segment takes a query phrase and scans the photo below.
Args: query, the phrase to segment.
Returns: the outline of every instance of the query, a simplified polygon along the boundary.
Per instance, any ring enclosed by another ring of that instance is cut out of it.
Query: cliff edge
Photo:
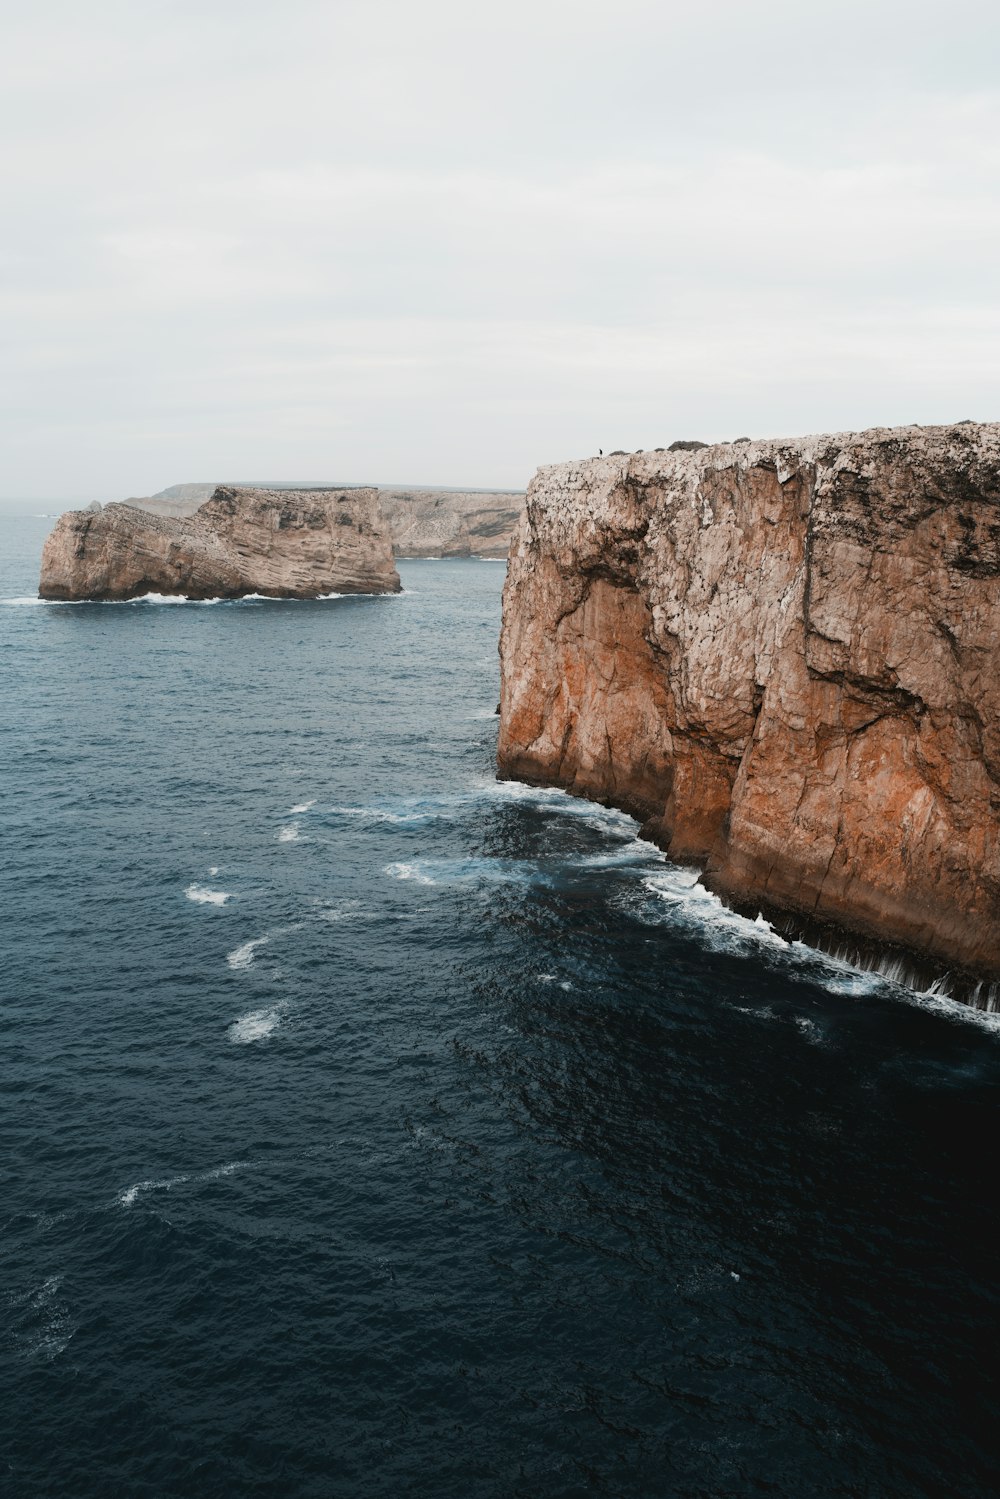
[[[669,856],[703,866],[705,882],[735,904],[902,946],[937,965],[995,981],[1000,970],[1000,424],[910,427],[582,461],[540,470],[511,550],[501,634],[502,697],[498,763],[500,776],[559,786],[631,811]]]
[[[314,491],[276,491],[222,487],[190,517],[158,516],[125,503],[62,514],[44,546],[39,591],[41,598],[57,600],[121,600],[154,593],[200,599],[238,597],[253,593],[277,597],[314,597],[331,593],[386,593],[401,589],[376,490]]]

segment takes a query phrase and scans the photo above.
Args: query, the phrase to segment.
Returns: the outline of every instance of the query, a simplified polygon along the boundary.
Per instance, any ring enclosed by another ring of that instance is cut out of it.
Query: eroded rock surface
[[[380,490],[383,509],[391,532],[395,554],[402,557],[452,557],[475,556],[498,559],[507,557],[513,534],[521,515],[525,500],[524,492],[444,491],[414,490]]]
[[[457,557],[478,556],[496,559],[506,558],[511,540],[524,506],[524,492],[435,490],[417,487],[408,489],[386,488],[379,489],[380,508],[389,528],[395,555],[406,557]],[[176,484],[154,496],[130,499],[127,503],[155,514],[175,516],[192,515],[216,488],[213,484]]]
[[[222,487],[190,517],[161,517],[127,504],[110,504],[98,512],[78,511],[62,515],[44,546],[39,593],[43,598],[61,600],[126,600],[150,593],[183,596],[194,599],[237,597],[253,593],[277,597],[314,597],[329,593],[396,592],[401,588],[376,490],[314,491],[275,491]]]
[[[992,978],[1000,974],[1000,424],[890,429],[571,463],[539,471],[512,552],[503,602],[500,775],[564,787],[632,811],[669,855],[702,865],[707,883],[741,907],[784,912],[904,946],[941,965]]]

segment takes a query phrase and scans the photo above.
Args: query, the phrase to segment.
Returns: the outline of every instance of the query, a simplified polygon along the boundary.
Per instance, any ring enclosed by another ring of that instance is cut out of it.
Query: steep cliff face
[[[441,556],[446,557],[478,556],[497,559],[506,558],[525,500],[524,494],[515,492],[464,492],[415,490],[380,490],[381,503],[392,536],[395,555],[405,557]]]
[[[156,593],[200,599],[260,594],[278,597],[313,597],[327,593],[398,592],[400,585],[376,490],[320,491],[270,491],[221,487],[192,517],[159,517],[129,505],[112,504],[98,511],[69,512],[61,517],[44,546],[39,593],[44,598],[62,600],[114,600]]]
[[[633,811],[669,855],[702,865],[707,883],[738,905],[782,912],[904,946],[940,964],[996,979],[1000,971],[1000,424],[903,428],[595,460],[542,469],[529,489],[526,513],[513,546],[503,604],[500,775],[561,786]]]

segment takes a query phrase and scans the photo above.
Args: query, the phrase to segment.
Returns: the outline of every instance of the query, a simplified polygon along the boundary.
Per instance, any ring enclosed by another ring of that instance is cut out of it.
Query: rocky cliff
[[[524,492],[435,490],[418,488],[383,488],[379,490],[380,507],[388,525],[395,555],[407,557],[459,557],[472,555],[498,559],[507,557],[511,538],[524,506]],[[217,487],[209,484],[177,484],[153,496],[131,499],[126,503],[159,515],[177,516],[192,515]]]
[[[891,429],[586,461],[542,469],[529,488],[526,512],[513,546],[503,601],[500,775],[554,785],[626,808],[671,856],[703,866],[705,882],[740,907],[900,946],[938,966],[996,980],[1000,970],[1000,424]]]
[[[158,516],[121,503],[62,515],[44,545],[39,593],[43,598],[62,600],[123,600],[150,593],[186,596],[193,599],[237,597],[252,593],[281,597],[313,597],[329,593],[398,592],[400,584],[376,490],[314,491],[275,491],[222,487],[190,517]]]
[[[381,504],[390,529],[395,555],[406,557],[436,556],[447,557],[477,556],[506,559],[513,534],[523,510],[525,495],[517,492],[406,490],[384,490],[380,491]]]

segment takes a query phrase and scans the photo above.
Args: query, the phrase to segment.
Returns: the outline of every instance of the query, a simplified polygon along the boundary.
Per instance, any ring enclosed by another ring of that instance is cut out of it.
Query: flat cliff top
[[[854,462],[868,454],[872,463],[881,463],[887,444],[903,445],[916,456],[924,454],[958,466],[966,463],[970,446],[993,455],[1000,450],[1000,424],[967,421],[948,425],[884,427],[782,438],[742,439],[674,450],[662,448],[568,460],[539,468],[528,492],[556,483],[577,484],[588,475],[601,482],[625,475],[641,478],[647,475],[695,479],[707,470],[728,467],[746,470],[763,463],[779,464],[783,456],[794,456],[797,463],[834,463],[841,453],[845,463]]]

